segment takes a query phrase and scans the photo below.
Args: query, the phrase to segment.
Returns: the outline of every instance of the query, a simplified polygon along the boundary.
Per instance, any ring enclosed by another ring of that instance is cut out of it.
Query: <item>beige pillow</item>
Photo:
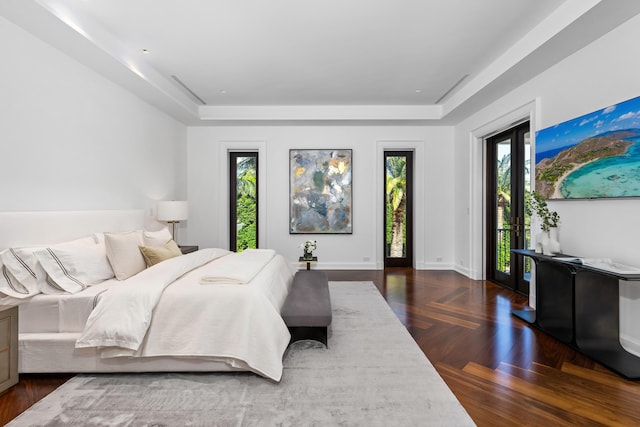
[[[121,233],[104,233],[107,256],[117,280],[124,280],[144,270],[146,267],[145,261],[139,249],[142,244],[141,233],[134,231]]]
[[[182,255],[181,251],[177,245],[174,240],[170,240],[161,246],[148,247],[140,246],[139,249],[143,257],[147,267],[149,267],[165,260],[176,257]]]
[[[171,233],[167,227],[163,227],[161,230],[155,231],[144,231],[143,236],[144,246],[161,246],[173,239]]]

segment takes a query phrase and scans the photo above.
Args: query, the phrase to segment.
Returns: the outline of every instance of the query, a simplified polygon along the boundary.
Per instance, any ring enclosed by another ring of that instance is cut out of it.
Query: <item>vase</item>
[[[542,238],[540,241],[542,252],[545,255],[551,256],[555,254],[560,253],[560,245],[558,235],[558,231],[557,227],[552,227],[547,231],[542,232]]]
[[[536,234],[534,253],[543,253],[543,248],[542,243],[544,236],[544,232],[541,231]]]
[[[313,257],[313,256],[312,252],[304,252],[303,255],[303,259],[307,260],[311,260]]]

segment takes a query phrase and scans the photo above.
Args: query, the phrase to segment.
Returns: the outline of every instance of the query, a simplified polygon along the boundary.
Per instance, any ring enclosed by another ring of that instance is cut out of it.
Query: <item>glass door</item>
[[[487,275],[490,280],[524,295],[528,295],[529,291],[530,261],[512,254],[511,249],[529,248],[530,242],[530,221],[525,208],[525,194],[530,191],[531,179],[530,172],[531,158],[529,122],[527,122],[487,139],[487,197]]]
[[[384,263],[385,267],[393,267],[398,266],[413,267],[413,155],[412,151],[384,151],[385,172],[384,183],[385,192],[384,203],[384,228],[385,244]]]
[[[245,248],[258,248],[258,152],[229,152],[230,187],[229,191],[230,199],[229,203],[230,211],[229,215],[230,219],[230,251],[242,252]]]

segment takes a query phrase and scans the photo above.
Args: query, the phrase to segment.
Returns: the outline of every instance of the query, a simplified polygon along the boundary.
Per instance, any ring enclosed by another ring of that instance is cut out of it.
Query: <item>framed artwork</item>
[[[640,197],[640,96],[632,99],[607,107],[536,132],[536,147],[535,162],[536,190],[546,199],[571,199]]]
[[[290,187],[290,195],[289,199],[290,209],[289,226],[290,234],[352,234],[352,149],[291,149],[289,153],[290,167],[289,175]]]

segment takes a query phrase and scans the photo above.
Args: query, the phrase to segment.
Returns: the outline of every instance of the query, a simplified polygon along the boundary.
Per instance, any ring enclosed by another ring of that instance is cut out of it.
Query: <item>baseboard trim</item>
[[[311,269],[324,270],[380,270],[384,269],[384,265],[375,262],[357,263],[316,262],[311,264]],[[448,263],[417,263],[415,267],[416,270],[453,270],[469,278],[473,278],[469,269],[461,266]],[[292,262],[290,264],[293,270],[301,270],[306,268],[305,262]]]
[[[467,277],[472,278],[474,278],[473,277],[469,268],[457,264],[453,266],[453,270]]]
[[[453,265],[448,263],[417,263],[415,268],[417,269],[415,270],[451,270],[453,269]]]

